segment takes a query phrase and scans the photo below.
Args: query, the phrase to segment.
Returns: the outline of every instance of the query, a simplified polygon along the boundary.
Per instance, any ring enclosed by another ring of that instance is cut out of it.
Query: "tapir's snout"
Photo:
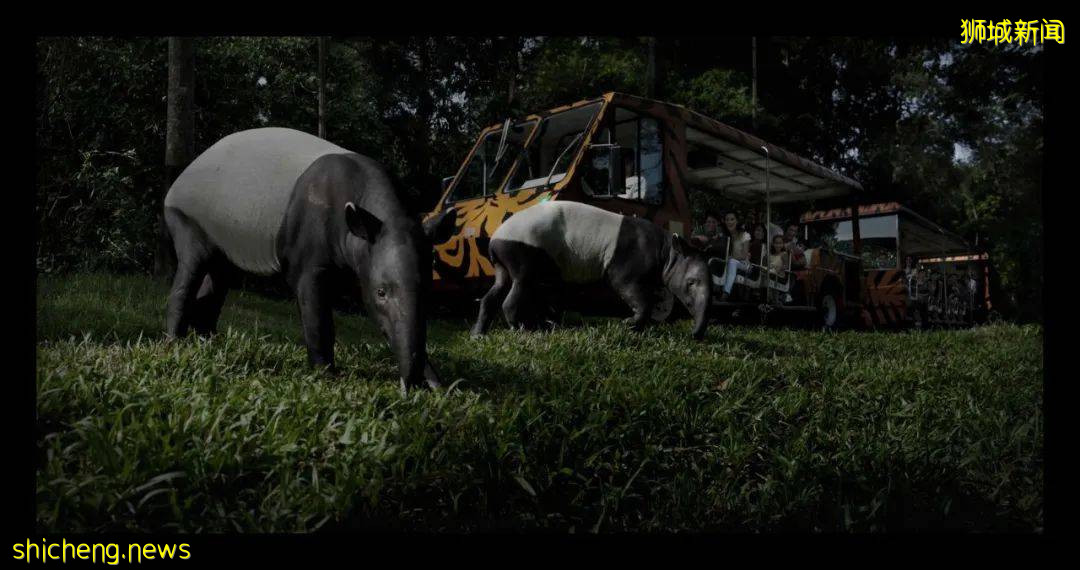
[[[387,335],[390,348],[394,354],[397,361],[400,379],[406,387],[414,387],[423,385],[425,378],[425,370],[427,366],[427,357],[423,330],[418,333],[412,328],[417,326],[422,328],[422,325],[410,325],[396,327],[394,331]]]
[[[694,321],[692,333],[694,340],[700,340],[704,339],[706,333],[708,322],[708,313],[711,302],[712,293],[711,280],[706,272],[706,277],[702,279],[692,297],[693,303],[692,313]]]
[[[696,302],[695,305],[702,305],[699,307],[695,307],[694,320],[692,335],[695,340],[702,340],[705,336],[708,322],[707,315],[707,311],[708,307],[707,302],[705,303]]]

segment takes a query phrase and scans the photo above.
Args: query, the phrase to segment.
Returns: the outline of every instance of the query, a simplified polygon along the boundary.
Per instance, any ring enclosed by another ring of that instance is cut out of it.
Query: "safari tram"
[[[883,267],[865,265],[863,228],[877,241],[880,209],[858,205],[864,190],[858,182],[750,134],[679,105],[609,91],[601,96],[484,128],[455,175],[444,178],[442,196],[429,218],[453,207],[456,211],[456,231],[451,239],[435,248],[432,290],[437,305],[463,307],[461,300],[480,298],[494,282],[494,270],[487,248],[492,235],[511,215],[549,200],[578,201],[620,214],[647,219],[670,232],[688,237],[693,227],[692,202],[696,196],[754,213],[770,232],[781,231],[775,220],[798,221],[807,247],[798,268],[790,260],[780,271],[768,267],[763,252],[735,275],[737,294],[724,299],[719,294],[731,249],[712,249],[710,267],[713,277],[712,317],[721,319],[756,313],[764,323],[771,315],[790,314],[829,329],[840,325],[950,322],[957,314],[955,279],[938,278],[959,248],[938,248],[937,253],[953,256],[939,259],[925,255],[929,248],[913,250],[924,275],[909,297],[903,283],[895,287],[896,272],[878,279]],[[601,286],[561,286],[552,299],[563,308],[601,314],[620,310],[614,295]],[[660,287],[651,317],[658,322],[680,315],[672,294]],[[873,215],[868,225],[859,218]],[[891,289],[878,283],[894,283]]]

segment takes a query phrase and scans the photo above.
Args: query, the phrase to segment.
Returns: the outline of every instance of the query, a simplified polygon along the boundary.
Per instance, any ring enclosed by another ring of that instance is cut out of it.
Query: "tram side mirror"
[[[625,182],[622,152],[620,145],[612,145],[607,147],[608,153],[608,194],[613,196],[625,193]]]

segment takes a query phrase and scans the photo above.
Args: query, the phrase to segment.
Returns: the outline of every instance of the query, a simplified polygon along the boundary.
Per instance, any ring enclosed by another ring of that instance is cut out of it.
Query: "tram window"
[[[466,167],[461,178],[447,197],[447,202],[451,202],[483,196],[490,181],[489,170],[489,165],[493,160],[498,144],[498,132],[487,134]]]
[[[898,269],[896,242],[896,238],[862,238],[862,256],[864,269]],[[849,254],[853,254],[853,241],[838,241],[835,250]]]
[[[484,138],[465,170],[462,179],[455,187],[451,195],[446,199],[449,202],[491,195],[497,190],[512,167],[525,154],[522,148],[525,141],[535,126],[536,121],[529,121],[512,126],[506,140],[506,147],[501,158],[497,156],[502,133],[501,129],[488,133]]]
[[[579,153],[589,127],[602,106],[599,102],[557,113],[543,119],[536,134],[524,152],[519,152],[523,158],[518,165],[506,186],[506,192],[539,187],[557,183],[562,180],[571,165]]]
[[[897,216],[876,216],[861,218],[859,225],[864,269],[898,269],[900,261],[898,253],[897,224]],[[850,220],[827,224],[814,224],[823,228],[821,234],[825,241],[831,241],[834,250],[852,255],[854,250],[853,244],[852,225]]]
[[[609,127],[600,131],[594,142],[600,144],[616,143],[622,148],[624,191],[613,197],[659,205],[663,198],[663,150],[659,122],[652,118],[640,116],[626,109],[617,109],[614,137]],[[608,196],[608,147],[595,147],[590,153],[587,160],[588,167],[583,177],[585,191],[591,195]]]

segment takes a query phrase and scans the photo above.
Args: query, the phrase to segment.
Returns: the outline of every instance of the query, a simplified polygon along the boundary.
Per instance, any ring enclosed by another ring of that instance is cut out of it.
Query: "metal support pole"
[[[770,234],[771,230],[771,197],[769,181],[770,160],[770,155],[766,144],[761,147],[764,150],[766,159],[765,166],[766,175],[765,180],[766,202],[766,245],[768,246],[771,242]]]

